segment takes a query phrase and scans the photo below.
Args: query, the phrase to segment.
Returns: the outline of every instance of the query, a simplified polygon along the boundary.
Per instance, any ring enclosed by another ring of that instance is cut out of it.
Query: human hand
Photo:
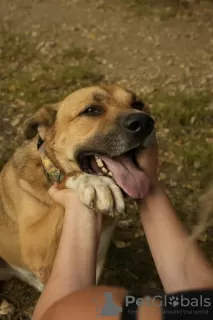
[[[76,205],[76,204],[80,203],[80,200],[76,192],[72,189],[60,189],[60,185],[58,183],[54,183],[51,187],[48,192],[51,198],[57,203],[61,205],[66,209],[67,209],[70,207],[75,207]]]
[[[96,214],[89,209],[81,202],[77,192],[71,189],[64,189],[60,190],[59,184],[55,183],[49,190],[49,194],[52,199],[57,203],[61,205],[65,208],[65,224],[69,224],[75,226],[75,233],[79,227],[82,231],[85,225],[87,229],[87,236],[89,233],[90,228],[91,233],[96,232],[97,241],[99,241],[101,231],[102,227],[102,213]],[[84,232],[82,234],[86,235]]]
[[[156,137],[155,138],[152,145],[148,148],[144,149],[139,149],[136,155],[136,160],[138,165],[145,173],[150,180],[151,182],[151,187],[154,188],[159,184],[157,171],[158,161],[158,146],[157,142]]]

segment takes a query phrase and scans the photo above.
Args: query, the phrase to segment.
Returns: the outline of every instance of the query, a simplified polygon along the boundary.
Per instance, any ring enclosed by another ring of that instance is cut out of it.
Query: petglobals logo
[[[201,295],[196,297],[191,297],[189,298],[183,295],[178,296],[174,295],[172,296],[168,296],[164,295],[166,296],[154,296],[152,297],[148,296],[144,298],[140,298],[136,299],[134,296],[126,296],[125,300],[125,304],[127,307],[135,303],[137,306],[146,305],[150,306],[151,305],[165,306],[165,307],[169,306],[176,307],[180,306],[181,307],[203,308],[207,308],[211,307],[212,303],[212,302],[211,298],[205,297]]]
[[[196,294],[194,297],[190,296],[184,295],[171,295],[167,296],[165,295],[147,296],[142,298],[138,298],[132,295],[127,295],[124,302],[123,306],[129,314],[136,312],[137,308],[143,305],[150,306],[158,306],[163,308],[163,312],[169,314],[208,314],[208,310],[213,304],[213,302],[211,298],[201,295]],[[101,307],[100,302],[95,300],[97,312],[96,316],[97,318],[111,316],[118,316],[123,311],[122,307],[117,305],[113,299],[113,292],[104,292],[104,302]]]
[[[136,300],[135,296],[127,295],[125,298],[125,304],[123,304],[127,307],[130,307],[131,305],[136,304],[137,307],[144,305],[148,306],[155,305],[161,306],[163,305],[162,301],[162,297],[157,295],[152,297],[148,296],[147,296],[143,298],[137,298]]]
[[[174,296],[168,296],[170,297],[165,296],[164,301],[164,305],[167,306],[169,305],[175,307],[179,306],[183,307],[200,308],[207,308],[211,307],[212,303],[212,302],[211,298],[205,297],[202,295],[200,295],[196,297],[187,297],[183,295],[178,296],[172,295]]]
[[[96,312],[97,312],[96,316],[97,318],[104,317],[115,316],[119,316],[119,315],[122,311],[122,307],[119,306],[114,302],[113,297],[113,293],[111,292],[105,292],[104,294],[105,302],[103,306],[101,307],[99,306],[100,302],[98,301],[94,301],[97,303],[96,306]]]
[[[201,295],[197,295],[193,297],[190,297],[186,295],[174,295],[168,296],[164,295],[160,296],[161,295],[157,296],[140,298],[137,299],[133,296],[126,296],[125,301],[125,305],[129,310],[130,314],[131,313],[136,311],[131,311],[131,305],[136,304],[138,307],[142,305],[150,306],[152,305],[159,306],[163,308],[163,314],[190,315],[205,315],[209,313],[209,309],[213,304],[213,302],[211,298]]]

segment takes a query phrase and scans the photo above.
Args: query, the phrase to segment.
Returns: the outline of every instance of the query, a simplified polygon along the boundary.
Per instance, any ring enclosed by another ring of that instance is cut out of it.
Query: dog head
[[[154,121],[150,115],[147,107],[136,95],[129,91],[117,86],[99,86],[80,89],[74,92],[59,103],[51,107],[42,108],[31,118],[26,122],[25,134],[27,138],[31,138],[36,137],[38,130],[45,141],[46,147],[50,156],[61,169],[66,173],[73,171],[83,171],[90,174],[101,174],[115,177],[117,184],[128,171],[135,169],[135,152],[138,147],[148,147],[154,136]]]

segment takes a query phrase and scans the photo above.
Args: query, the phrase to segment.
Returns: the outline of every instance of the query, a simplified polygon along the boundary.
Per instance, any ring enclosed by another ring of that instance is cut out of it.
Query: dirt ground
[[[42,104],[57,101],[79,87],[101,82],[115,82],[137,92],[150,106],[157,123],[160,152],[160,176],[182,220],[191,229],[195,222],[198,209],[198,199],[205,189],[212,175],[213,113],[213,5],[212,1],[174,0],[98,0],[94,1],[90,0],[1,0],[0,11],[0,167],[4,165],[16,147],[23,141],[22,128],[23,121]],[[140,229],[137,211],[131,206],[127,216],[117,231],[110,252],[102,283],[124,286],[141,292],[149,288],[154,289],[161,287],[144,235]],[[17,280],[13,280],[6,283],[1,294],[14,303],[17,309],[13,319],[24,319],[20,313],[33,304],[38,295],[34,290]],[[211,260],[213,258],[213,230],[209,229],[199,241]]]

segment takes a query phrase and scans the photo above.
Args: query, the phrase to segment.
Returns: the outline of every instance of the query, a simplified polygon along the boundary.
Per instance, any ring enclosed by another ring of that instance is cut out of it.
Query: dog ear
[[[51,127],[54,123],[56,118],[58,107],[58,105],[48,105],[39,109],[35,114],[25,121],[24,128],[24,135],[26,139],[30,139],[34,138],[37,134],[39,129],[39,127],[46,128],[44,129]]]

